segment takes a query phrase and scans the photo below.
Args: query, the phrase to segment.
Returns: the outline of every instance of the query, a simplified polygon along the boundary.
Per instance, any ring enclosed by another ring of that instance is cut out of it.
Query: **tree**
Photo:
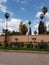
[[[29,27],[29,31],[28,35],[31,35],[31,27]]]
[[[26,25],[21,22],[20,21],[19,30],[22,35],[26,35],[26,34],[28,30]]]
[[[6,34],[6,30],[7,30],[7,35],[21,35],[21,33],[16,31],[12,31],[12,32],[7,29],[4,29],[3,28],[2,33],[1,35],[5,35]]]
[[[48,8],[44,6],[42,9],[43,14],[45,15],[46,14],[48,10],[46,9]]]
[[[5,42],[4,40],[5,44],[4,42],[6,48],[8,46],[8,42],[7,38],[8,40],[7,31],[7,21],[9,17],[9,13],[5,13],[5,15],[4,15],[6,19],[6,26],[5,37]]]
[[[34,31],[35,36],[37,33],[37,31]]]
[[[42,10],[42,14],[40,14],[40,18],[41,20],[38,27],[38,33],[41,34],[46,34],[47,31],[45,23],[42,21],[45,16],[45,14],[46,14],[48,10],[47,11],[47,7],[43,7]]]
[[[28,21],[29,27],[29,31],[28,35],[31,35],[31,29],[30,24],[31,26],[31,21]]]
[[[4,35],[5,35],[7,31],[7,35],[10,35],[11,32],[7,29],[3,29],[2,31]]]
[[[46,34],[49,34],[49,31],[47,31]]]
[[[21,35],[21,33],[16,31],[12,31],[9,35]]]
[[[44,22],[40,21],[38,28],[38,34],[46,34],[47,31],[46,26]]]

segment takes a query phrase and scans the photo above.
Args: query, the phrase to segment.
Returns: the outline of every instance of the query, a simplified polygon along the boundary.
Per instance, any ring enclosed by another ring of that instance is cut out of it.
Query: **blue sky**
[[[5,28],[5,19],[4,15],[7,11],[10,15],[8,22],[8,28],[11,30],[18,30],[18,28],[20,21],[23,21],[24,24],[25,22],[28,26],[27,21],[29,20],[33,23],[31,24],[32,32],[38,29],[38,25],[40,20],[39,16],[41,13],[41,8],[44,6],[48,8],[48,11],[46,15],[46,24],[48,27],[49,23],[49,0],[0,0],[0,30],[2,33],[2,29]],[[14,21],[14,22],[13,23],[13,21]]]

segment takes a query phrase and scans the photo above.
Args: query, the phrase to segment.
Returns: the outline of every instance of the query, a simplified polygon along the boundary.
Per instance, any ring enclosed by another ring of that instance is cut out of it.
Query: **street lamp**
[[[31,35],[31,29],[30,24],[31,26],[31,21],[28,21],[29,26],[28,37],[28,43],[29,41],[29,35]]]
[[[4,13],[6,14],[4,15],[6,19],[6,25],[5,36],[5,44],[7,41],[7,34],[8,28],[7,30],[8,24],[7,26],[7,21],[9,17],[9,14],[8,13]]]
[[[31,21],[28,21],[29,27],[29,31],[28,35],[31,35],[31,29],[30,24],[31,26]]]

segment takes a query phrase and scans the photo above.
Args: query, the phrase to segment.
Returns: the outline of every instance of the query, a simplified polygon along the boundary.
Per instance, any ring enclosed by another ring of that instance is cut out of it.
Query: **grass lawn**
[[[43,49],[35,48],[26,48],[18,47],[20,48],[14,47],[0,47],[0,50],[21,50],[32,51],[48,51],[49,53],[49,46],[47,49]]]

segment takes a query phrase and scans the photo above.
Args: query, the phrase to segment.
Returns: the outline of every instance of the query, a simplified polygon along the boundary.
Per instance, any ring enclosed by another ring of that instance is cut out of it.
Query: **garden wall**
[[[49,35],[29,35],[31,36],[25,35],[27,36],[21,35],[9,35],[7,40],[9,41],[7,42],[39,42],[44,41],[45,42],[49,42]],[[4,42],[5,40],[5,36],[0,36],[0,42]]]

